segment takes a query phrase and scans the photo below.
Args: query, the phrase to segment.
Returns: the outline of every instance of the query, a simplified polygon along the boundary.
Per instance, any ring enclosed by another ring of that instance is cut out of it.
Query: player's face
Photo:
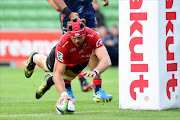
[[[85,36],[80,36],[82,37],[71,38],[72,42],[78,47],[80,47],[83,43],[85,39]]]

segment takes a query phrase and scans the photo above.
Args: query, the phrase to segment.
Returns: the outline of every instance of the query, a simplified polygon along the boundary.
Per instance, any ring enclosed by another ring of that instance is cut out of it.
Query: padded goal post
[[[149,110],[159,110],[173,108],[180,108],[180,0],[119,0],[119,108],[122,109]]]

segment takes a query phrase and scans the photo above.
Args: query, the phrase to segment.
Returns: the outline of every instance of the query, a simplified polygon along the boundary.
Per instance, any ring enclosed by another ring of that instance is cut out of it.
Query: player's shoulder
[[[62,35],[59,41],[58,45],[63,48],[67,47],[69,43],[70,35],[68,33],[64,33],[66,34]]]
[[[94,37],[99,35],[98,32],[97,32],[92,29],[88,27],[86,27],[87,38],[88,37]]]

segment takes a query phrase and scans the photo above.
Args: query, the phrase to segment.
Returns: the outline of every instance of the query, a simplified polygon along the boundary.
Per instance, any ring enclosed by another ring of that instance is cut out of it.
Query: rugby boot
[[[28,61],[26,63],[24,70],[25,75],[27,78],[31,77],[32,73],[33,74],[35,66],[36,65],[33,61],[33,57],[36,53],[37,54],[39,53],[35,51],[31,53],[29,59],[28,57]]]
[[[55,82],[48,84],[48,79],[53,79],[51,77],[53,76],[49,73],[47,74],[46,75],[43,82],[40,87],[36,90],[36,99],[38,99],[42,97],[50,88],[54,83]]]
[[[101,88],[98,89],[100,90],[96,92],[93,96],[93,100],[96,102],[108,102],[112,100],[113,96],[111,95],[106,94],[106,92]]]

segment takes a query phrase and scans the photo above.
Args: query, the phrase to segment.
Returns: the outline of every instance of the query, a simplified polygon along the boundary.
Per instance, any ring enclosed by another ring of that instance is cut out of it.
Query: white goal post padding
[[[180,0],[119,0],[119,108],[122,109],[149,110],[159,110],[173,108],[180,108]]]

